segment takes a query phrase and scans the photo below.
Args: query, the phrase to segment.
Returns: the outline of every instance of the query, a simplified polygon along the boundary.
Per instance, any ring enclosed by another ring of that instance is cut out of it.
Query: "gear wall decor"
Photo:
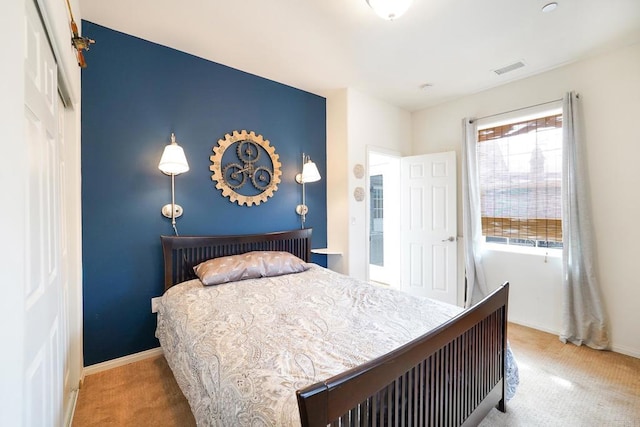
[[[222,190],[222,195],[229,198],[231,202],[249,206],[258,205],[272,196],[277,189],[281,179],[281,164],[273,146],[261,135],[256,135],[254,131],[237,130],[218,140],[218,146],[213,147],[214,154],[210,156],[211,163],[212,180],[216,182],[216,188]]]

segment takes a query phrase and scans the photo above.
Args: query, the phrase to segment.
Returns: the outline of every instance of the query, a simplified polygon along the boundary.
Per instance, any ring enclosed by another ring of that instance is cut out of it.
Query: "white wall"
[[[0,301],[0,333],[3,350],[0,354],[0,376],[2,383],[0,387],[0,425],[19,426],[23,424],[23,416],[21,403],[24,390],[23,380],[24,364],[23,357],[24,329],[24,302],[25,262],[24,258],[25,210],[24,188],[21,184],[26,181],[27,151],[24,142],[24,118],[23,38],[24,1],[13,1],[3,4],[0,16],[0,50],[3,60],[3,71],[0,80],[0,117],[2,117],[2,136],[0,144],[3,154],[3,166],[0,170],[0,179],[4,203],[15,208],[2,212],[3,237],[9,244],[0,246],[0,270],[3,276],[2,297]]]
[[[348,220],[349,216],[349,182],[347,175],[349,161],[348,156],[348,122],[347,118],[348,100],[346,89],[340,89],[326,94],[327,124],[327,244],[328,248],[343,255],[328,255],[328,268],[348,275],[349,255],[349,241],[348,236],[349,224]]]
[[[462,117],[482,117],[561,98],[566,91],[574,90],[580,93],[583,104],[590,187],[597,246],[597,270],[611,327],[611,336],[614,350],[640,357],[640,311],[637,307],[640,300],[640,276],[634,267],[638,261],[640,229],[635,223],[640,216],[640,134],[636,128],[640,115],[640,43],[620,50],[572,64],[526,79],[504,85],[432,108],[412,113],[413,154],[419,154],[455,150],[460,154]],[[498,253],[489,253],[486,258],[487,275],[491,283],[497,284],[506,279],[512,283],[510,304],[511,318],[515,321],[558,333],[560,329],[560,298],[561,268],[558,262],[541,263],[539,258]],[[459,202],[459,229],[461,229],[461,206]]]
[[[374,147],[398,152],[404,155],[410,154],[411,146],[411,118],[409,112],[375,99],[353,89],[341,89],[327,94],[327,162],[328,174],[332,177],[327,181],[328,231],[328,247],[343,252],[342,258],[329,256],[329,267],[346,274],[365,280],[367,276],[368,262],[366,250],[367,240],[366,225],[367,215],[365,202],[356,202],[353,196],[354,189],[358,186],[366,187],[364,178],[356,179],[353,173],[353,167],[357,164],[366,165],[367,147]]]
[[[504,251],[499,249],[487,250],[482,257],[487,281],[490,286],[495,287],[506,281],[510,281],[509,320],[516,323],[553,333],[559,333],[561,325],[562,289],[562,279],[561,250],[550,251],[550,255],[540,254],[530,254]]]

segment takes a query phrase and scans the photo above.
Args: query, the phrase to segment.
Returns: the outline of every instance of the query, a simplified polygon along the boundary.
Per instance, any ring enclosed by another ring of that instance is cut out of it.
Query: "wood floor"
[[[560,342],[556,336],[514,324],[509,324],[509,340],[519,366],[520,383],[516,396],[507,404],[507,414],[494,409],[482,423],[481,427],[508,426],[539,426],[598,427],[603,426],[640,427],[640,359],[611,352],[603,352]],[[137,426],[147,425],[173,427],[195,426],[192,414],[163,357],[159,356],[86,377],[79,395],[73,423],[73,427],[98,426]]]

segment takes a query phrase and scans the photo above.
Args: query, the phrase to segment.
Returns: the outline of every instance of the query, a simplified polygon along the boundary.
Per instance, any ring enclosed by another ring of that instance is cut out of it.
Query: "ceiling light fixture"
[[[385,20],[393,20],[398,18],[405,13],[408,9],[410,5],[412,0],[366,0],[367,3],[375,13]]]
[[[547,13],[554,11],[558,6],[558,3],[556,2],[552,2],[547,4],[542,7],[542,12]]]

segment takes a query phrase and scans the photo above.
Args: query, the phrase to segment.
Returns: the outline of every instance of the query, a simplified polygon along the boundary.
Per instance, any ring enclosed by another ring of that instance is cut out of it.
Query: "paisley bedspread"
[[[245,280],[216,286],[203,286],[198,279],[182,283],[168,290],[162,298],[159,308],[156,334],[178,383],[189,402],[198,426],[300,426],[295,390],[327,378],[382,355],[421,335],[459,313],[461,308],[425,298],[419,298],[381,286],[371,285],[312,264],[310,269],[304,272],[275,277]]]

